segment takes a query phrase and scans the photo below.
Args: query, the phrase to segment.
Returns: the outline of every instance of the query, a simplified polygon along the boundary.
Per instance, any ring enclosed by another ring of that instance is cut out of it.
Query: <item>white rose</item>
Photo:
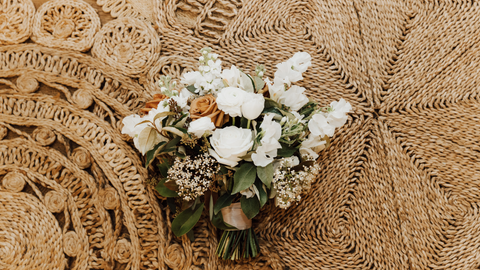
[[[330,137],[334,136],[335,127],[329,124],[327,120],[323,114],[321,113],[313,115],[308,124],[308,127],[310,131],[314,136],[318,136],[322,137],[326,135]]]
[[[300,147],[299,151],[301,156],[304,157],[310,156],[314,159],[318,159],[318,153],[326,147],[326,141],[322,140],[321,137],[310,134],[307,140],[303,141]]]
[[[124,125],[122,129],[122,134],[126,134],[133,138],[137,136],[148,124],[146,123],[138,125],[140,123],[145,120],[146,119],[144,119],[138,115],[134,114],[126,117],[122,120],[123,125]]]
[[[210,143],[213,149],[209,149],[210,155],[214,157],[219,163],[227,165],[232,167],[236,166],[241,159],[241,157],[246,155],[253,145],[252,132],[248,129],[244,129],[233,126],[231,126],[221,129],[216,129],[213,134],[210,138]]]
[[[223,89],[218,94],[216,101],[218,108],[228,114],[232,117],[242,116],[241,107],[245,101],[246,92],[239,88],[231,87],[227,87]]]
[[[189,127],[188,129],[188,133],[192,133],[196,136],[200,138],[201,137],[208,131],[212,131],[216,128],[210,117],[203,117],[191,122]]]
[[[333,126],[337,128],[338,128],[344,125],[348,119],[347,114],[347,113],[351,112],[352,108],[351,105],[342,98],[340,101],[333,101],[330,105],[333,110],[332,112],[328,113],[327,118],[328,123]]]
[[[264,133],[262,138],[260,141],[261,145],[256,150],[256,152],[251,155],[252,160],[256,166],[264,167],[271,163],[277,155],[277,149],[281,148],[281,144],[277,141],[281,138],[281,125],[277,122],[273,120],[274,114],[267,114],[264,119],[260,127]]]
[[[284,92],[277,101],[279,102],[289,107],[290,107],[290,109],[294,111],[298,111],[300,109],[309,102],[309,101],[308,97],[304,94],[305,88],[295,85],[293,85],[289,90]]]
[[[245,97],[244,98],[244,102],[242,105],[241,110],[243,117],[248,118],[246,119],[252,120],[256,119],[262,112],[264,108],[265,104],[265,100],[262,94],[246,93]]]

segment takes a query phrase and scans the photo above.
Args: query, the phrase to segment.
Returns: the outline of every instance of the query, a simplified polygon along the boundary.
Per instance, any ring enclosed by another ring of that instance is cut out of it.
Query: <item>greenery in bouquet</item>
[[[320,169],[316,161],[319,152],[326,148],[336,129],[344,125],[351,110],[350,104],[342,99],[325,108],[305,95],[305,88],[292,84],[303,79],[302,75],[312,63],[309,53],[299,52],[285,62],[278,64],[273,80],[264,77],[265,69],[262,65],[256,67],[254,74],[247,74],[235,66],[223,70],[217,54],[211,52],[211,48],[203,48],[201,52],[198,71],[184,73],[179,84],[168,77],[162,77],[159,83],[161,93],[155,94],[152,101],[146,103],[141,115],[131,115],[124,119],[122,132],[132,137],[136,148],[146,157],[146,167],[156,168],[162,178],[156,187],[161,196],[167,198],[168,204],[175,214],[171,229],[176,236],[192,235],[192,229],[205,210],[214,226],[224,231],[217,249],[217,255],[224,259],[236,259],[254,257],[259,253],[258,241],[253,229],[251,220],[270,199],[278,207],[287,208],[301,200],[301,195],[308,191]]]

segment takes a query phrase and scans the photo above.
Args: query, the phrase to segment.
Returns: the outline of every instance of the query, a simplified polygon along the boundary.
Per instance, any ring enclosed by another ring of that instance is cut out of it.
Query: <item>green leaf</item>
[[[157,155],[163,153],[167,153],[175,151],[177,149],[177,145],[179,141],[180,143],[181,137],[175,137],[175,138],[169,141],[162,149],[162,150],[157,153]]]
[[[172,213],[176,213],[176,209],[175,200],[173,197],[169,197],[168,199],[167,197],[167,204],[170,209],[170,210]]]
[[[175,153],[176,156],[182,159],[185,159],[186,157],[186,155],[177,151]]]
[[[283,117],[283,115],[281,111],[277,108],[275,107],[268,107],[270,108],[265,107],[265,108],[262,112],[262,114],[273,113],[278,115],[282,117],[279,118]]]
[[[218,214],[221,210],[223,208],[231,205],[232,202],[235,197],[236,196],[229,194],[228,192],[219,197],[214,207],[214,214]]]
[[[162,177],[166,178],[167,176],[168,170],[170,166],[169,167],[168,161],[164,158],[162,163],[158,164],[157,166],[159,170],[161,175],[162,175]]]
[[[280,108],[281,106],[276,102],[270,98],[265,98],[265,108]]]
[[[245,162],[247,163],[242,164],[239,168],[235,173],[234,178],[234,184],[232,192],[232,194],[235,194],[249,187],[255,182],[256,174],[256,166],[255,166],[251,163]]]
[[[191,230],[187,232],[187,236],[191,242],[194,242],[195,240],[195,238],[193,230]]]
[[[221,210],[218,214],[214,214],[213,218],[212,219],[212,224],[217,228],[222,230],[226,230],[235,229],[235,227],[227,224],[223,221],[223,216]]]
[[[187,90],[194,94],[196,94],[196,89],[194,85],[190,85],[186,87]]]
[[[241,117],[240,126],[242,128],[247,128],[248,123],[248,119],[243,117]]]
[[[180,122],[185,118],[188,117],[188,114],[184,113],[179,119],[175,120],[172,124],[172,126],[174,126],[178,124]]]
[[[247,217],[248,219],[252,219],[254,217],[259,213],[260,207],[260,203],[257,197],[246,198],[245,196],[242,196],[240,200],[242,210]]]
[[[278,149],[277,156],[286,157],[291,157],[294,153],[298,151],[299,147],[293,147],[289,146],[286,144],[281,143],[282,147],[281,149]]]
[[[254,86],[255,84],[255,89],[258,91],[264,88],[265,84],[265,83],[262,78],[261,78],[257,76],[253,76]]]
[[[168,178],[164,178],[159,182],[155,188],[159,193],[162,196],[168,198],[178,197],[178,194],[165,186],[165,183]]]
[[[273,164],[271,163],[264,167],[258,166],[257,169],[257,174],[260,180],[269,188],[271,187],[271,183],[273,179],[274,170],[273,169]]]
[[[146,163],[145,167],[147,168],[150,164],[153,159],[157,154],[163,147],[166,143],[167,142],[163,141],[158,144],[152,149],[147,152],[146,155]]]
[[[268,199],[268,197],[261,181],[256,181],[255,184],[255,186],[259,192],[259,194],[260,208],[264,206]]]
[[[182,236],[188,232],[193,228],[200,218],[204,207],[204,203],[200,203],[195,209],[189,208],[188,208],[182,212],[174,219],[172,223],[171,228],[174,234],[178,237]]]
[[[182,137],[185,132],[186,134],[186,130],[182,128],[173,127],[169,126],[170,127],[165,127],[161,129],[164,130],[168,132],[172,133],[178,136]]]

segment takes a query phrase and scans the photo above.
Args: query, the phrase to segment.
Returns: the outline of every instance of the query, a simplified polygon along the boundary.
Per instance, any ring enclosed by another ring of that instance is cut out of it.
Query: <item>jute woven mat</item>
[[[0,2],[0,269],[336,269],[477,269],[480,265],[480,148],[479,144],[480,4],[474,1],[314,0],[114,0],[62,0],[52,1],[10,0]],[[268,206],[255,221],[261,244],[261,255],[254,260],[234,263],[216,260],[217,232],[205,217],[195,229],[196,241],[174,237],[170,230],[170,211],[161,206],[149,181],[142,158],[120,132],[122,118],[139,110],[157,89],[155,82],[162,75],[178,76],[195,67],[198,50],[208,45],[221,55],[225,65],[234,64],[249,71],[258,63],[265,64],[269,76],[273,75],[275,64],[289,58],[296,51],[306,51],[313,55],[312,65],[301,84],[324,105],[344,97],[352,104],[355,112],[333,141],[331,148],[321,156],[322,173],[308,195],[287,211]]]

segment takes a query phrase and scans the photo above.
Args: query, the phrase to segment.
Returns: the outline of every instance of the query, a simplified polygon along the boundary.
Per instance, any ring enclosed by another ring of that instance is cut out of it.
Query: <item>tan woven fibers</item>
[[[121,73],[128,76],[132,76],[147,72],[159,56],[160,50],[160,42],[158,36],[153,28],[150,24],[135,18],[123,17],[111,21],[104,25],[101,30],[95,37],[95,43],[92,49],[92,54],[115,68]]]
[[[30,37],[32,30],[32,25],[35,8],[31,0],[4,0],[0,2],[0,45],[21,43]]]
[[[474,1],[314,0],[141,0],[84,0],[95,9],[110,12],[113,18],[101,28],[91,28],[95,35],[94,49],[83,53],[56,40],[0,47],[0,269],[327,269],[476,269],[480,267],[480,176],[479,81],[480,67],[479,32],[480,4]],[[320,156],[321,174],[309,193],[304,195],[300,203],[286,210],[267,205],[253,223],[260,240],[261,250],[259,257],[249,261],[227,262],[217,259],[214,253],[219,233],[204,215],[194,229],[196,240],[175,237],[170,230],[173,215],[163,202],[156,197],[140,154],[135,151],[132,142],[120,133],[122,118],[138,111],[159,90],[157,82],[161,74],[177,78],[184,72],[196,69],[199,49],[209,46],[220,55],[225,68],[233,64],[248,72],[258,64],[264,64],[271,78],[276,64],[289,58],[299,50],[312,54],[312,64],[300,84],[308,89],[308,95],[326,105],[343,97],[353,105],[354,112],[332,141],[332,146]],[[34,11],[29,1],[0,1],[0,44],[21,42],[29,37]],[[85,4],[78,1],[51,2],[35,0],[36,5],[46,2],[60,10]],[[46,22],[50,15],[40,9],[35,16]],[[94,19],[89,7],[80,15]],[[3,23],[4,14],[8,14],[9,24]],[[64,49],[47,48],[61,45]],[[21,7],[4,9],[8,5]]]
[[[90,49],[93,44],[95,34],[100,28],[100,20],[98,15],[94,9],[86,3],[80,0],[54,0],[44,4],[38,9],[34,19],[32,40],[45,46],[62,48],[81,51],[86,51]]]

